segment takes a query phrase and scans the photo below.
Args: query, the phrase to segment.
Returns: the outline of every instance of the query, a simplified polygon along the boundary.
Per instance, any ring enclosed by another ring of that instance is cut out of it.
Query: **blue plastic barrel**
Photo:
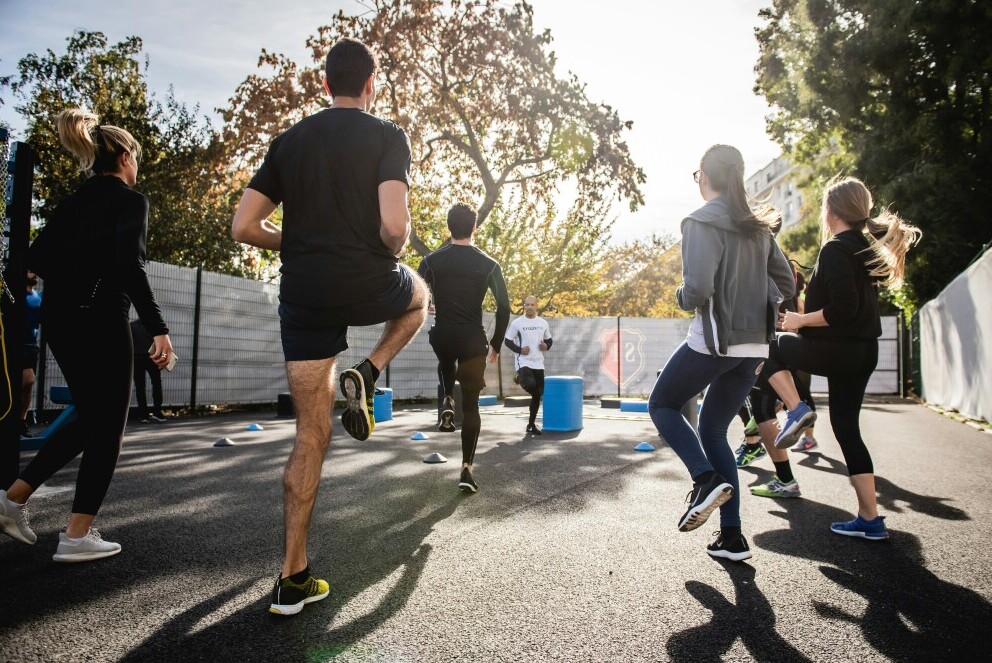
[[[376,393],[374,396],[374,419],[376,423],[391,420],[393,411],[392,409],[393,391],[391,388],[381,388],[382,393]]]
[[[551,376],[545,378],[545,389],[543,397],[543,429],[549,431],[574,431],[582,429],[583,385],[583,378],[576,376]]]

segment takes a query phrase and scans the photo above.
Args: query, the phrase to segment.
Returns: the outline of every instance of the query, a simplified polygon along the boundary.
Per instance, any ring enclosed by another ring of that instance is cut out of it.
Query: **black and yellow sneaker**
[[[301,583],[294,582],[293,577],[287,578],[277,578],[273,592],[272,601],[269,609],[271,613],[282,615],[295,615],[302,611],[304,605],[324,599],[329,595],[329,586],[327,582],[313,577],[308,569],[301,573],[306,573],[306,579]]]
[[[342,415],[342,424],[349,435],[358,440],[367,440],[374,429],[374,399],[375,383],[368,360],[364,360],[353,367],[342,371],[340,378],[341,392],[346,400],[346,408]]]

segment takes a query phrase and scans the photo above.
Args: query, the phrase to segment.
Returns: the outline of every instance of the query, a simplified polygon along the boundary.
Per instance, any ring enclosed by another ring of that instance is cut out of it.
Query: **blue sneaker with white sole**
[[[834,522],[831,526],[831,531],[840,535],[863,538],[870,540],[886,540],[889,536],[884,523],[885,517],[880,515],[871,520],[867,520],[858,515],[854,520],[841,522]]]
[[[788,412],[786,420],[775,441],[776,448],[785,448],[794,445],[803,431],[814,425],[816,418],[816,414],[806,402],[800,401],[798,405],[792,410]]]

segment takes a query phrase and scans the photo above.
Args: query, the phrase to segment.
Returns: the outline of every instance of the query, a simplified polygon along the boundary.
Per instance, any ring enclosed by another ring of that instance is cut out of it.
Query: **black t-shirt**
[[[866,264],[873,256],[867,237],[859,230],[849,230],[836,235],[822,246],[806,291],[805,308],[808,314],[821,309],[829,327],[803,327],[799,333],[805,337],[823,338],[877,339],[882,334],[878,301],[879,293],[876,279],[872,277]]]
[[[263,163],[248,186],[283,206],[281,253],[281,301],[308,307],[332,307],[356,303],[376,296],[391,284],[399,267],[398,260],[380,239],[381,219],[377,186],[393,179],[409,185],[411,150],[406,134],[396,125],[357,109],[331,107],[301,121],[273,140]]]
[[[434,303],[437,327],[464,325],[478,329],[482,328],[482,305],[487,290],[492,290],[497,306],[495,329],[490,341],[491,347],[499,349],[508,324],[510,311],[508,294],[500,264],[475,246],[449,244],[428,255],[422,260],[418,271],[430,287]]]

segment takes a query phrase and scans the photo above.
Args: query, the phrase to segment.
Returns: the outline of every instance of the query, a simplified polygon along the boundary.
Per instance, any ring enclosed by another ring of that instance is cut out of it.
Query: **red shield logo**
[[[627,328],[618,329],[612,328],[604,331],[600,336],[601,350],[600,368],[602,373],[608,377],[612,383],[624,388],[631,384],[639,378],[643,371],[645,362],[643,351],[644,336],[639,330]]]

